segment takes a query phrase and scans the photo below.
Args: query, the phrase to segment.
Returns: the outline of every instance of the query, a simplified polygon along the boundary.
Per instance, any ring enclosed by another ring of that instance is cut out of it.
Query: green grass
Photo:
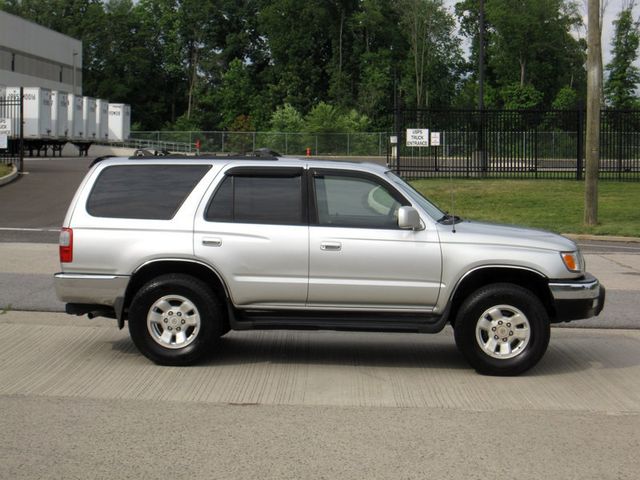
[[[10,166],[3,164],[0,163],[0,177],[2,177],[9,174],[12,170]]]
[[[411,182],[418,190],[444,210],[467,219],[479,220],[535,227],[562,233],[631,236],[640,238],[640,183],[610,182],[599,182],[598,225],[594,227],[583,226],[584,200],[584,182],[561,180],[506,180],[424,179]],[[452,192],[454,193],[454,208],[451,201]]]

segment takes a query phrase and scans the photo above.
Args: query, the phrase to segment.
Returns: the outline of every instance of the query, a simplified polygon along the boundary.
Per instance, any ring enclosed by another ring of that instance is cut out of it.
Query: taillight
[[[60,233],[59,242],[59,257],[61,263],[71,263],[73,260],[73,230],[70,228],[62,228]]]

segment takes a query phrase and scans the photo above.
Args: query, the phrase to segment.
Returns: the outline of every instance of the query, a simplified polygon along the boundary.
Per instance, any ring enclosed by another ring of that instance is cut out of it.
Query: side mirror
[[[402,229],[419,230],[423,228],[420,219],[418,212],[414,207],[408,206],[401,206],[398,211],[398,226]]]

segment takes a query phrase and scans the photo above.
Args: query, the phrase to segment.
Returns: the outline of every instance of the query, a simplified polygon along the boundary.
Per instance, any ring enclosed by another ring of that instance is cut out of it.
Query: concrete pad
[[[437,335],[277,331],[233,332],[225,336],[208,359],[199,366],[185,368],[156,366],[138,353],[125,330],[120,331],[104,322],[78,324],[78,319],[60,314],[10,312],[0,316],[0,324],[6,338],[12,339],[0,352],[0,395],[27,395],[97,399],[124,399],[247,405],[288,405],[356,407],[449,408],[483,412],[499,410],[536,410],[590,412],[613,414],[640,413],[640,332],[619,330],[585,330],[553,329],[549,350],[539,365],[528,374],[513,378],[482,377],[470,369],[456,349],[450,328]]]

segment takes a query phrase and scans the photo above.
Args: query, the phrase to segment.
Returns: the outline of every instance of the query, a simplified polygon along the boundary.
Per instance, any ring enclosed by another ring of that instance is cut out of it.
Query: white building
[[[6,12],[0,11],[0,88],[9,86],[40,87],[66,92],[73,92],[78,95],[82,95],[82,42]]]

